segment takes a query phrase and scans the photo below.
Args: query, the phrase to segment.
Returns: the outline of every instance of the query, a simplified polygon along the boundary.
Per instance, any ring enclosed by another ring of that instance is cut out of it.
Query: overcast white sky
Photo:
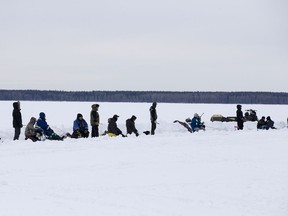
[[[0,89],[82,90],[130,90],[195,91],[259,91],[288,92],[288,0],[167,0],[67,0],[0,0],[0,68],[1,74]]]

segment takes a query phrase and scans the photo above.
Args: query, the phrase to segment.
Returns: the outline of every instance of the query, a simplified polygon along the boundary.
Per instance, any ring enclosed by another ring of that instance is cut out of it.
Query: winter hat
[[[99,107],[101,105],[98,104],[94,104],[90,107],[93,109],[95,109]]]
[[[83,119],[83,115],[80,113],[77,114],[77,119],[80,119],[81,116]]]
[[[189,117],[184,120],[188,123],[192,121],[191,118],[189,118]]]
[[[46,116],[44,112],[40,112],[39,117],[44,120],[45,120]]]
[[[115,114],[113,117],[113,119],[117,120],[119,116]]]
[[[132,115],[131,119],[134,120],[136,120],[138,118],[134,115]]]
[[[36,118],[35,117],[31,117],[30,122],[34,124],[36,122]]]
[[[195,112],[194,117],[198,117],[200,116],[196,113]]]
[[[16,109],[20,109],[20,102],[18,100],[17,102],[13,102],[13,108]]]

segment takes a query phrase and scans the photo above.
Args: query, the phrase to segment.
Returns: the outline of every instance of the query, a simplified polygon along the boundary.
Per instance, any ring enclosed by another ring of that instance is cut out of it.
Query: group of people
[[[267,129],[265,130],[272,129],[277,129],[274,126],[274,121],[270,118],[272,117],[268,116],[267,117],[265,121],[265,116],[261,116],[263,117],[257,122],[257,129]],[[237,125],[237,129],[239,130],[243,130],[244,124],[244,118],[242,110],[242,106],[238,104],[237,107],[236,115]]]
[[[73,123],[73,134],[67,133],[63,136],[60,136],[51,129],[46,120],[46,116],[44,112],[40,112],[38,120],[34,117],[31,118],[25,129],[25,139],[30,139],[33,141],[44,139],[57,140],[62,140],[67,137],[76,138],[87,138],[90,134],[88,124],[81,113],[78,113],[76,118]],[[125,137],[129,134],[134,134],[139,137],[139,133],[135,125],[135,121],[137,118],[134,114],[128,119],[126,121],[126,127],[127,131],[126,135],[119,129],[117,125],[117,121],[119,116],[116,113],[114,116],[108,119],[108,126],[107,131],[105,131],[103,135],[116,136],[122,135],[121,136]],[[183,122],[175,119],[174,123],[179,123],[185,127],[188,131],[192,133],[201,130],[205,130],[205,126],[203,122],[201,122],[201,117],[196,112],[192,119],[188,118]],[[15,130],[14,136],[13,140],[18,140],[23,126],[22,121],[21,110],[19,101],[13,103],[13,110],[12,114],[13,118],[13,126]],[[99,104],[93,104],[91,107],[90,117],[91,133],[91,137],[99,137],[99,129],[100,119],[98,111],[99,107]],[[158,103],[153,102],[149,110],[150,112],[151,130],[142,132],[147,135],[150,134],[154,136],[157,125],[157,117],[158,119],[156,108]],[[265,120],[265,115],[257,122],[257,129],[275,129],[274,122],[269,115]],[[242,106],[238,104],[236,113],[237,129],[239,130],[243,130],[245,118],[244,118],[242,110]]]
[[[262,116],[260,120],[257,123],[257,129],[267,129],[265,130],[272,129],[277,129],[274,126],[274,121],[270,118],[272,117],[268,116],[267,117],[265,121],[265,116]]]
[[[62,140],[67,137],[76,138],[88,138],[90,133],[89,131],[88,124],[81,113],[78,113],[76,118],[73,123],[73,134],[67,133],[63,136],[58,135],[49,125],[46,120],[46,114],[40,111],[38,121],[35,117],[31,117],[31,118],[25,129],[25,140],[30,139],[35,142],[36,141],[45,139],[54,140]],[[107,131],[105,131],[103,135],[107,134],[110,136],[116,136],[121,135],[125,137],[129,134],[134,134],[139,137],[139,133],[135,125],[135,120],[138,118],[134,115],[130,118],[126,120],[126,124],[127,134],[123,134],[121,130],[117,127],[117,121],[119,116],[116,113],[113,117],[108,119],[108,126]],[[12,114],[13,120],[13,126],[15,131],[13,140],[18,140],[21,132],[21,128],[23,127],[22,120],[21,110],[19,101],[13,103],[13,110]],[[98,111],[99,108],[99,104],[93,104],[91,107],[90,117],[91,133],[91,137],[99,137],[99,129],[100,119]],[[157,122],[157,113],[156,109],[157,103],[153,102],[150,108],[151,132],[149,131],[143,132],[147,135],[149,134],[154,135],[156,130]]]

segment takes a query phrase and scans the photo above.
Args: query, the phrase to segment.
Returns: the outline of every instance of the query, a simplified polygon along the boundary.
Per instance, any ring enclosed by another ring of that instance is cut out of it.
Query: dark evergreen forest
[[[0,90],[0,100],[15,100],[30,101],[71,101],[116,102],[154,102],[152,101],[167,103],[200,103],[241,104],[288,104],[288,93],[262,92],[184,92],[150,91],[66,91],[44,90]]]

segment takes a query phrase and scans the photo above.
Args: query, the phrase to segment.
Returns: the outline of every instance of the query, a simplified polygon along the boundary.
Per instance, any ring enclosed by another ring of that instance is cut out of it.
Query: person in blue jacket
[[[62,136],[62,137],[55,133],[50,127],[47,123],[46,120],[46,116],[44,112],[40,112],[39,117],[39,119],[37,120],[35,128],[41,128],[43,131],[43,133],[47,139],[52,140],[62,140],[66,137]]]
[[[205,126],[203,122],[201,122],[201,117],[196,113],[195,112],[193,119],[192,117],[191,126],[192,132],[198,132],[200,130],[205,130]]]
[[[89,136],[88,124],[87,123],[85,120],[84,118],[83,120],[83,116],[80,112],[79,114],[78,112],[77,117],[73,124],[73,131],[72,138],[82,138],[80,137],[88,138]]]

